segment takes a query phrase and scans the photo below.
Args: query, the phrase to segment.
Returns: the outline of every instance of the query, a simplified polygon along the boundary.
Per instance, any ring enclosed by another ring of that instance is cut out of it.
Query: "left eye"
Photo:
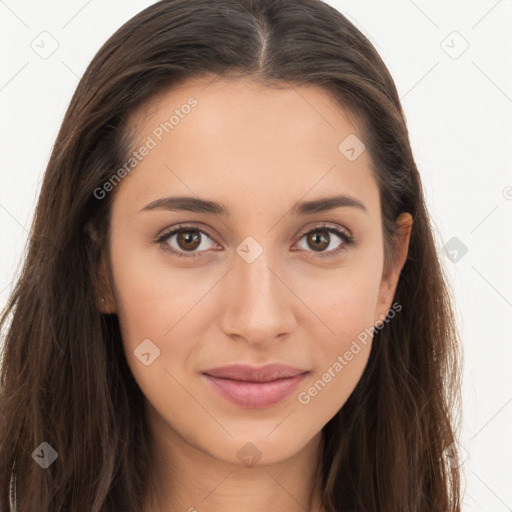
[[[162,234],[156,241],[168,252],[179,257],[186,257],[193,258],[201,256],[202,253],[215,246],[216,244],[207,232],[199,228],[186,226],[175,228]],[[352,235],[335,225],[324,225],[315,228],[305,233],[301,236],[299,241],[305,239],[308,246],[313,248],[313,251],[308,251],[308,247],[301,247],[308,252],[312,252],[321,257],[330,257],[347,250],[355,243]],[[332,244],[332,238],[330,234],[335,235],[343,242],[336,247],[328,249]],[[205,236],[211,243],[209,248],[207,243],[205,248],[203,239]],[[177,243],[178,247],[172,247],[173,242]]]
[[[334,256],[341,252],[349,249],[355,242],[353,236],[344,230],[334,225],[324,225],[311,230],[302,235],[301,240],[306,237],[306,244],[313,248],[313,252],[316,252],[319,257],[329,257]],[[337,247],[327,251],[323,250],[331,246],[332,239],[330,235],[333,234],[337,237],[342,240],[342,244]],[[326,236],[327,232],[329,235]]]

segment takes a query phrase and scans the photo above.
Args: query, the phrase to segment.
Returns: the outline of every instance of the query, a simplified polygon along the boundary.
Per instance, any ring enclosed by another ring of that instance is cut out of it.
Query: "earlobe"
[[[109,274],[107,271],[106,265],[103,258],[99,270],[99,292],[96,301],[98,310],[104,314],[113,314],[117,312],[115,300],[112,290],[111,282]]]
[[[114,298],[110,295],[106,297],[104,296],[100,297],[97,301],[97,308],[101,313],[106,314],[114,314],[117,312]]]
[[[103,296],[99,298],[99,301],[97,301],[97,307],[100,312],[104,314],[111,314],[115,312],[112,309],[110,301],[105,297]]]

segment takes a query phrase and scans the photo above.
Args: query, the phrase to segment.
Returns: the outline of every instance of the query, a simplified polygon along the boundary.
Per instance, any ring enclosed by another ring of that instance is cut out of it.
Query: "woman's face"
[[[270,463],[293,456],[309,443],[344,404],[362,375],[371,348],[371,327],[379,323],[391,306],[398,272],[383,280],[383,241],[378,188],[370,171],[370,157],[361,142],[361,134],[323,90],[315,87],[264,88],[246,80],[210,82],[188,81],[141,108],[130,119],[137,136],[134,154],[115,183],[111,225],[110,252],[114,294],[108,307],[119,318],[127,360],[135,378],[148,401],[154,430],[166,437],[185,440],[188,445],[223,461],[248,464],[248,460]],[[203,373],[225,365],[242,364],[260,367],[269,363],[282,363],[306,372],[299,377],[266,384],[253,384],[209,378]],[[338,196],[329,209],[325,199]],[[169,233],[180,226],[182,233]]]

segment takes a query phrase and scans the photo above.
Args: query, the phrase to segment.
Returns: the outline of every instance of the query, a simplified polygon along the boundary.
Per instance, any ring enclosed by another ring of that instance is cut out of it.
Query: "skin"
[[[139,145],[192,96],[198,103],[116,187],[111,220],[110,251],[111,285],[99,307],[103,312],[118,314],[127,361],[148,402],[148,419],[153,439],[152,486],[146,498],[145,512],[162,511],[318,511],[321,488],[312,481],[322,445],[322,429],[344,404],[364,372],[371,346],[371,338],[308,404],[299,403],[298,394],[307,391],[345,353],[363,330],[379,324],[391,307],[400,271],[407,256],[412,218],[404,213],[397,220],[402,234],[397,245],[398,265],[384,273],[383,242],[378,188],[371,173],[368,150],[351,162],[337,148],[350,133],[363,138],[357,126],[350,123],[344,112],[322,89],[313,86],[277,89],[266,88],[244,79],[235,82],[222,79],[210,83],[192,79],[162,94],[136,111],[129,119]],[[272,361],[310,370],[296,392],[276,405],[261,410],[237,407],[218,395],[201,376],[202,370],[239,362],[260,366]],[[187,195],[221,202],[231,210],[231,217],[162,209],[139,211],[151,201],[171,195]],[[295,202],[328,196],[346,192],[365,204],[367,212],[351,206],[301,217],[288,214]],[[163,250],[165,246],[186,254],[188,246],[173,236],[159,245],[154,241],[165,229],[187,222],[201,239],[198,258],[177,257]],[[330,258],[320,258],[321,251],[332,253],[346,242],[321,228],[326,221],[354,235],[356,244]],[[264,251],[250,264],[238,255],[235,249],[250,235]],[[133,351],[147,338],[159,348],[160,354],[149,366],[143,365]],[[251,442],[261,456],[256,465],[247,466],[238,455]],[[319,252],[305,234],[314,228],[331,243]],[[107,264],[101,270],[107,282]],[[206,229],[208,237],[193,228]]]

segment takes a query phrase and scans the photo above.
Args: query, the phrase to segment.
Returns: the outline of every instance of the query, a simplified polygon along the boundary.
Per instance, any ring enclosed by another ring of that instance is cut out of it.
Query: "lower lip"
[[[262,383],[238,381],[214,377],[206,374],[203,374],[217,392],[223,397],[229,401],[239,406],[248,408],[261,409],[269,407],[276,404],[294,392],[307,374],[303,373],[295,376]]]

